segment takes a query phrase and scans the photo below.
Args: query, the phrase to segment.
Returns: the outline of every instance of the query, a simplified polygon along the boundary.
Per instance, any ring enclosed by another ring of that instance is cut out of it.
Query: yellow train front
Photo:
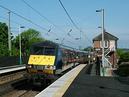
[[[44,41],[44,42],[37,43],[32,45],[30,54],[29,59],[27,66],[27,69],[29,76],[30,79],[37,82],[41,82],[41,83],[46,79],[53,79],[55,76],[56,75],[60,74],[67,69],[68,69],[78,64],[78,60],[76,51],[72,48],[60,45],[59,44],[48,41]]]

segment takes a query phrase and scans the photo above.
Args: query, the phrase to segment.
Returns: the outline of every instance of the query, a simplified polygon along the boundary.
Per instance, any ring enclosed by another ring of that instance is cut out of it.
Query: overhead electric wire
[[[38,14],[43,18],[49,22],[51,22],[37,10],[34,8],[28,3],[26,3],[28,2],[24,0],[20,0],[29,7]]]
[[[48,22],[59,29],[61,30],[63,29],[61,29],[56,25],[52,22],[46,17],[40,13],[40,12],[30,5],[27,1],[23,0],[21,0],[21,1],[34,11],[40,16]],[[51,31],[51,27],[48,31],[49,33]],[[70,28],[70,33],[72,31]],[[73,38],[71,35],[68,37],[72,37]],[[67,34],[68,36],[69,31]],[[75,23],[75,25],[76,25],[76,24]],[[63,30],[63,32],[64,32],[64,31]]]
[[[60,29],[61,28],[56,25],[45,16],[33,7],[26,1],[24,0],[20,0],[25,4],[35,12],[41,17],[47,21],[47,22],[51,24],[57,28],[63,31],[64,32],[66,31],[64,31],[61,29]],[[49,30],[48,29],[48,31],[49,31]]]
[[[73,25],[76,29],[80,31],[80,33],[83,32],[84,33],[76,24],[73,20],[71,16],[70,16],[68,12],[64,6],[61,0],[58,0],[65,12]],[[90,43],[92,43],[88,38],[87,38]],[[81,37],[80,35],[80,39],[81,41]]]
[[[24,0],[20,0],[25,4],[35,12],[49,23],[51,24],[60,30],[64,32],[66,31],[64,31],[59,27],[56,25],[46,17],[33,7],[26,1]],[[47,31],[50,32],[51,32],[51,28]],[[70,33],[72,31],[70,28]],[[73,38],[71,35],[69,37]],[[69,31],[67,34],[68,36]],[[48,33],[47,35],[49,35]],[[63,37],[63,39],[64,39],[64,38]],[[61,41],[61,43],[62,43],[62,42]]]
[[[7,10],[12,13],[25,20],[38,27],[46,31],[49,31],[47,29],[35,23],[29,19],[21,15],[20,15],[17,13],[1,5],[0,6],[0,7],[6,10]]]
[[[10,20],[12,21],[11,22],[16,24],[19,25],[23,25],[15,21]],[[2,16],[0,16],[0,18],[7,20],[9,19]]]
[[[62,0],[59,0],[59,2],[66,13],[68,17],[76,29],[80,30],[78,26],[76,25],[71,17],[66,9],[61,1]]]

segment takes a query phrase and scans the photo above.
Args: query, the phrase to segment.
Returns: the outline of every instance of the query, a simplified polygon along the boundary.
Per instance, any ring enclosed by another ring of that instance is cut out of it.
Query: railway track
[[[10,82],[13,81],[20,79],[24,77],[25,74],[26,76],[26,72],[25,65],[21,66],[17,65],[13,66],[3,67],[0,67],[0,85],[2,85]]]
[[[26,78],[25,77],[26,73],[27,73],[25,69],[16,69],[18,68],[14,69],[12,68],[14,67],[10,68],[9,67],[7,68],[8,67],[0,69],[1,70],[0,75],[0,97],[2,96],[2,94],[7,92],[11,90],[12,90],[15,85],[14,83],[20,82],[21,80],[25,80]]]
[[[12,91],[4,95],[1,96],[3,97],[33,97],[39,93],[41,91],[28,90],[12,90]]]
[[[7,91],[8,92],[4,92],[1,96],[0,94],[0,97],[34,97],[36,95],[46,87],[42,86],[37,86],[33,85],[27,81],[27,79],[20,81],[16,83],[12,84],[12,89]]]
[[[27,79],[26,79],[18,81],[17,82],[12,84],[13,83],[9,83],[12,85],[10,85],[12,88],[8,90],[6,88],[6,92],[5,92],[1,94],[0,93],[0,97],[34,97],[40,92],[44,89],[49,85],[55,81],[57,79],[66,73],[70,70],[72,70],[70,69],[67,71],[63,72],[63,74],[62,75],[58,75],[56,79],[51,82],[49,80],[45,85],[45,83],[42,85],[33,85],[30,81],[29,83]],[[1,90],[1,86],[0,88]]]
[[[34,97],[40,92],[44,89],[54,81],[57,79],[59,78],[57,78],[54,80],[50,82],[51,81],[46,81],[47,83],[42,84],[44,85],[38,85],[40,84],[33,85],[30,81],[29,83],[28,79],[25,78],[18,81],[14,82],[12,82],[8,83],[3,85],[4,86],[0,85],[0,90],[4,89],[3,92],[0,92],[0,97]]]
[[[23,78],[26,73],[25,69],[24,71],[14,72],[15,73],[2,74],[0,77],[0,85],[13,81],[18,79]]]
[[[33,85],[32,83],[28,82],[28,80],[27,79],[21,80],[15,83],[11,84],[12,88],[13,89],[6,90],[6,92],[2,93],[0,96],[1,97],[34,97],[40,92],[44,89],[49,85],[52,83],[64,74],[67,72],[69,71],[67,71],[62,74],[62,75],[58,75],[54,80],[50,82],[51,81],[47,81],[47,83],[45,83],[45,84],[41,86],[42,85]]]

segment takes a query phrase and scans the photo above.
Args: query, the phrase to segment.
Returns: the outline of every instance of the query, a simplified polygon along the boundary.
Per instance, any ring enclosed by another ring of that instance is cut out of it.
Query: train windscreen
[[[49,47],[34,47],[32,52],[33,54],[42,55],[55,55],[56,51],[55,52],[55,48]]]
[[[47,48],[47,46],[44,50],[44,55],[55,55],[55,48]]]

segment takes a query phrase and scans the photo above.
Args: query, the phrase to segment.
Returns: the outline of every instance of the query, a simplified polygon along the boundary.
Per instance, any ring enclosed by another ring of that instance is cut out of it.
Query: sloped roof
[[[115,36],[107,32],[104,32],[104,40],[117,40],[119,39]],[[102,40],[102,34],[100,34],[94,38],[93,37],[93,41]]]

